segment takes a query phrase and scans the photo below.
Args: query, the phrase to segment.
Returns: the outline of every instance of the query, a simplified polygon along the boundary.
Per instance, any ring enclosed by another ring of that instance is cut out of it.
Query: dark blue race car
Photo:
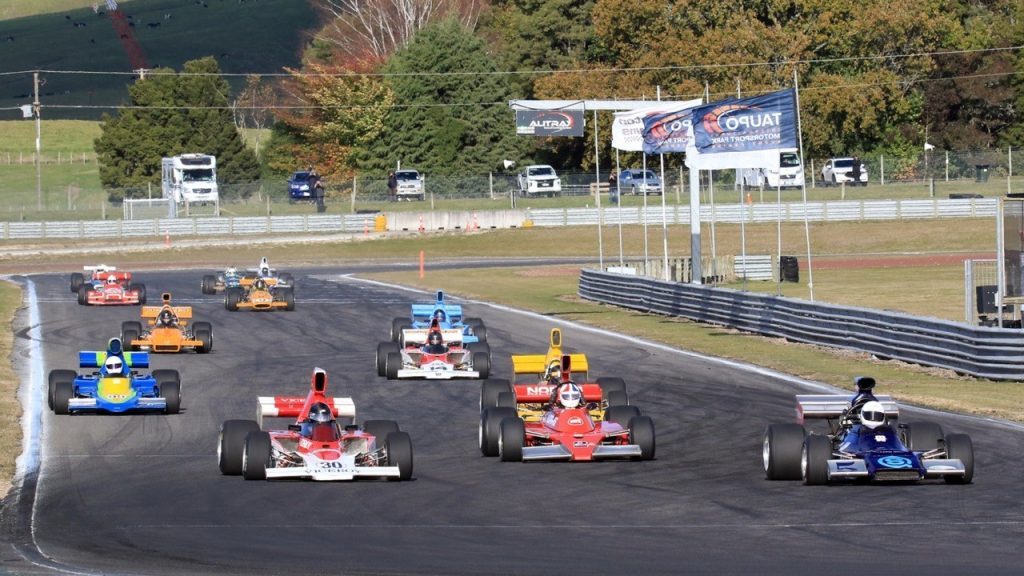
[[[462,331],[462,344],[484,343],[486,339],[486,329],[482,319],[471,317],[463,317],[462,305],[447,303],[444,299],[443,291],[438,290],[436,294],[436,302],[414,303],[411,307],[411,316],[407,318],[394,318],[392,323],[391,336],[391,341],[402,343],[402,331],[406,329],[426,329],[431,327],[435,319],[442,330],[453,329],[458,329]]]
[[[52,369],[48,377],[48,405],[57,414],[68,414],[82,411],[116,413],[135,411],[154,411],[171,414],[179,412],[181,400],[180,376],[177,370],[155,370],[150,374],[141,374],[137,369],[149,367],[149,352],[124,352],[120,338],[112,338],[106,351],[84,351],[79,353],[79,367],[96,370],[80,374],[73,370]]]
[[[856,380],[858,392],[852,399],[842,395],[797,395],[797,424],[773,424],[767,427],[763,440],[763,461],[766,477],[771,480],[803,480],[805,484],[826,484],[830,482],[855,480],[881,482],[906,482],[941,478],[948,483],[969,483],[973,481],[974,465],[973,444],[967,434],[944,434],[938,423],[928,422],[897,424],[898,408],[890,396],[873,396],[874,379],[863,377]],[[827,419],[829,428],[827,433],[808,433],[802,424],[809,419]]]

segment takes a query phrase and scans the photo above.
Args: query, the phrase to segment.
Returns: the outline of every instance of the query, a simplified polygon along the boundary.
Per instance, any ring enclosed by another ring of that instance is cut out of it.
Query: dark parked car
[[[300,171],[294,173],[288,181],[289,201],[293,202],[298,201],[311,201],[315,200],[315,181],[310,172],[306,171]]]

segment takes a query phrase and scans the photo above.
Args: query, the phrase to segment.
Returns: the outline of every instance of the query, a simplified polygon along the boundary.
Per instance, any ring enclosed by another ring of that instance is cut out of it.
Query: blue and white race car
[[[136,370],[149,367],[149,352],[124,352],[120,338],[112,338],[106,351],[79,351],[79,368],[96,369],[92,372],[80,374],[73,370],[57,369],[50,371],[48,378],[48,405],[57,414],[67,414],[84,411],[95,412],[120,413],[131,411],[156,411],[170,414],[179,413],[181,402],[180,376],[177,370],[153,370],[151,374],[142,374]]]
[[[888,395],[874,396],[872,392],[875,382],[873,378],[861,377],[856,380],[858,392],[852,399],[842,395],[797,395],[797,424],[769,424],[763,438],[763,461],[766,477],[770,480],[802,480],[809,485],[839,481],[908,482],[942,478],[945,482],[963,484],[972,482],[974,470],[973,444],[967,434],[944,434],[938,423],[928,422],[897,424],[899,414],[897,404]],[[826,419],[829,427],[827,433],[808,433],[803,424],[807,419]]]
[[[415,329],[420,330],[429,329],[435,320],[442,330],[458,329],[462,332],[461,342],[465,344],[486,343],[486,328],[482,319],[473,317],[463,317],[462,305],[447,303],[444,299],[444,293],[440,289],[436,294],[436,302],[421,302],[412,304],[410,318],[394,318],[391,331],[391,341],[400,343],[403,347],[407,344],[402,341],[403,330]]]

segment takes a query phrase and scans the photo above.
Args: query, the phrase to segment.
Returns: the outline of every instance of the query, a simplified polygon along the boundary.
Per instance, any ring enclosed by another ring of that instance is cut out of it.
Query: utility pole
[[[34,71],[34,94],[33,109],[35,117],[36,132],[35,145],[36,180],[37,186],[37,209],[41,211],[43,208],[43,200],[41,186],[41,129],[40,112],[39,89],[39,73]]]

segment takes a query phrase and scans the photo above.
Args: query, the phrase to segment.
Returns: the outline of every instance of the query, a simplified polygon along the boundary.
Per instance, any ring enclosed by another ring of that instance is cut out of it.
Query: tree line
[[[136,107],[106,119],[97,146],[104,185],[121,187],[159,179],[159,157],[187,150],[218,154],[221,178],[242,180],[315,166],[330,179],[384,173],[398,163],[437,175],[475,174],[501,169],[502,161],[543,162],[567,169],[593,169],[593,125],[589,118],[586,138],[516,137],[509,99],[655,99],[692,99],[706,94],[712,100],[763,93],[799,84],[804,146],[808,156],[913,154],[927,142],[941,150],[980,150],[1024,143],[1024,4],[1014,0],[866,0],[856,3],[833,0],[490,0],[313,0],[322,11],[322,26],[305,50],[304,65],[283,79],[251,78],[240,94],[231,95],[225,82],[216,76],[159,75],[136,81],[129,92]],[[260,163],[237,136],[236,125],[273,127],[269,141],[260,145]],[[170,103],[210,106],[204,110],[144,109]],[[217,70],[215,60],[187,63],[185,69]],[[611,114],[599,115],[597,129],[610,136]],[[611,158],[610,138],[601,138],[601,157]],[[640,162],[628,154],[624,162]]]

